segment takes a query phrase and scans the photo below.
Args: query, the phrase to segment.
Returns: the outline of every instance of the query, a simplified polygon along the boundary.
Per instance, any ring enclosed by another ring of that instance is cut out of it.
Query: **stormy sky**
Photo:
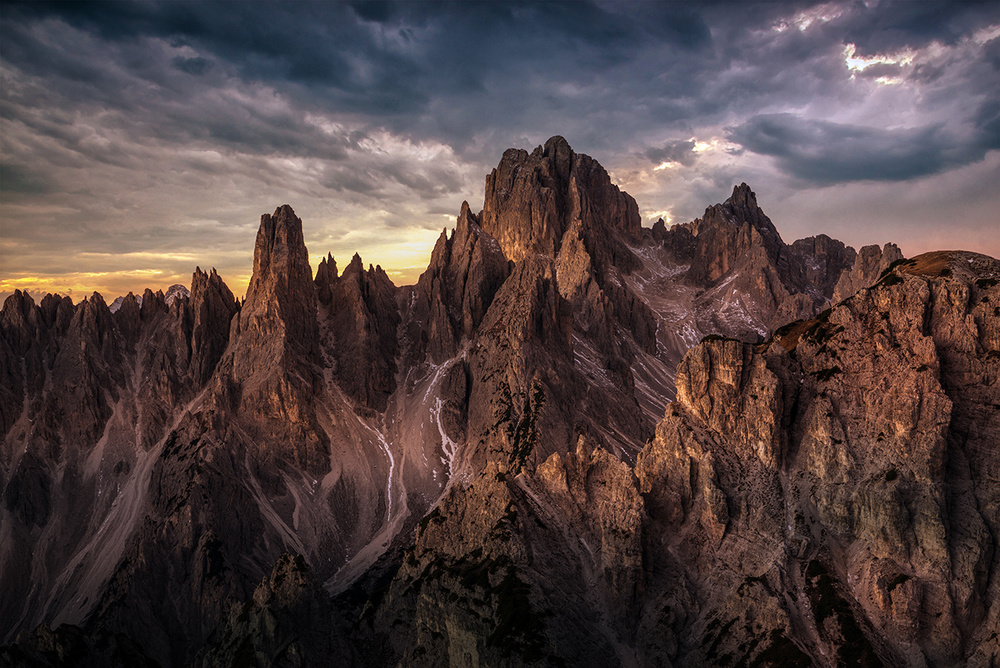
[[[3,3],[0,7],[0,294],[19,288],[67,293],[77,300],[97,289],[109,300],[125,292],[189,282],[194,266],[215,267],[238,295],[247,287],[258,217],[287,202],[303,220],[312,262],[331,251],[342,267],[357,250],[366,261],[383,265],[398,285],[416,280],[442,227],[452,227],[463,199],[481,208],[484,178],[507,147],[533,148],[557,133],[608,168],[614,181],[636,198],[647,227],[659,217],[684,223],[728,196],[734,184],[747,181],[787,242],[822,232],[856,246],[895,241],[907,256],[944,247],[1000,254],[1000,3],[947,1],[779,2],[307,3],[149,1],[134,3]]]

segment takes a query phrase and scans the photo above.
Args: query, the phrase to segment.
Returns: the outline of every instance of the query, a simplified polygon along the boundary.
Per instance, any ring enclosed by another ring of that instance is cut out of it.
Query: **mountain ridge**
[[[95,664],[138,651],[164,665],[225,665],[237,651],[327,651],[365,661],[365,637],[388,650],[369,660],[429,665],[468,655],[488,664],[570,662],[586,666],[594,658],[709,662],[738,647],[708,631],[707,609],[728,626],[759,612],[772,626],[744,632],[771,640],[743,657],[748,662],[782,651],[818,660],[845,650],[851,617],[838,613],[838,632],[768,591],[809,592],[833,601],[854,601],[835,540],[813,536],[804,557],[721,572],[702,554],[712,544],[736,564],[761,558],[741,552],[758,531],[792,551],[801,539],[761,513],[805,489],[808,518],[878,548],[887,520],[876,508],[833,493],[828,480],[869,490],[852,471],[859,461],[832,446],[877,439],[849,419],[838,426],[822,417],[841,409],[818,388],[841,387],[851,411],[904,420],[907,403],[872,409],[840,376],[886,380],[857,360],[876,355],[911,356],[927,369],[958,369],[940,389],[915,370],[913,389],[935,413],[948,411],[973,445],[989,437],[974,425],[997,419],[974,384],[996,376],[997,354],[975,369],[975,350],[998,351],[996,261],[972,254],[931,255],[904,261],[895,245],[854,250],[822,235],[785,245],[746,184],[688,225],[641,227],[634,199],[619,190],[598,163],[556,136],[531,153],[511,149],[487,179],[482,212],[463,204],[452,233],[443,232],[417,285],[399,287],[356,255],[340,274],[331,255],[311,271],[300,221],[287,204],[261,217],[248,296],[240,305],[216,273],[194,272],[191,294],[167,304],[162,292],[124,299],[114,314],[97,294],[78,304],[49,295],[40,304],[18,291],[0,311],[4,494],[0,586],[20,603],[3,614],[4,642],[35,660],[85,634],[78,651]],[[953,660],[949,637],[970,638],[996,615],[995,555],[978,538],[958,549],[946,538],[933,549],[974,562],[961,582],[949,580],[933,562],[900,563],[893,573],[981,605],[945,627],[897,644],[879,629],[897,614],[883,604],[847,603],[869,648],[847,648],[884,661]],[[927,516],[936,497],[919,485],[952,478],[963,490],[977,480],[986,491],[955,496],[963,507],[995,508],[989,456],[967,477],[932,461],[967,446],[940,436],[927,463],[895,471]],[[754,580],[755,602],[733,608],[721,594],[737,571]],[[821,471],[819,483],[788,486],[791,469]],[[311,629],[308,640],[290,642],[284,623]],[[955,519],[943,510],[927,526],[935,532]],[[732,475],[740,466],[754,473],[748,490]],[[764,568],[796,572],[796,589]],[[991,656],[987,638],[961,657]],[[997,527],[969,522],[972,535],[996,535]],[[317,594],[318,583],[337,597],[334,611]],[[652,536],[665,529],[682,537],[666,545]],[[860,330],[880,325],[871,350]],[[909,506],[892,501],[893,517],[903,517]],[[700,646],[684,644],[692,632],[708,640]],[[854,327],[845,349],[830,346]],[[345,636],[322,633],[323,619]],[[894,447],[916,437],[902,430]],[[674,619],[664,627],[655,606]],[[684,594],[680,582],[703,582]]]

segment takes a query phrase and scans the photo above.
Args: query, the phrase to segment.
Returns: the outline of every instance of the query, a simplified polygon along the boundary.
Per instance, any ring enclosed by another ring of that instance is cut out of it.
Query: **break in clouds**
[[[682,223],[728,195],[734,183],[749,182],[786,240],[823,232],[857,246],[895,240],[908,255],[944,245],[1000,254],[996,217],[1000,135],[1000,13],[995,2],[667,3],[351,3],[140,3],[4,3],[0,23],[0,290],[102,291],[109,299],[121,292],[188,282],[195,265],[214,266],[239,293],[245,287],[258,217],[287,201],[303,219],[313,258],[331,252],[345,263],[356,250],[402,284],[417,278],[442,227],[451,227],[463,198],[480,207],[484,177],[508,147],[532,148],[554,133],[597,158],[638,202],[647,226],[660,216]]]

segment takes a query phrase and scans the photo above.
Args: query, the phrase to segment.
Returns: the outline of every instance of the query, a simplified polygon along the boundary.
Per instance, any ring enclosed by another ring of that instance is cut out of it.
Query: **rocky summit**
[[[970,252],[945,251],[904,259],[894,244],[854,249],[822,234],[786,244],[746,183],[691,223],[642,227],[635,200],[616,186],[599,163],[556,136],[531,152],[509,149],[487,179],[481,211],[462,203],[454,230],[441,232],[427,269],[414,286],[395,286],[381,267],[323,257],[313,274],[300,220],[288,204],[261,218],[248,294],[239,302],[215,271],[195,270],[190,286],[107,301],[97,293],[81,301],[15,292],[0,311],[0,664],[36,666],[700,666],[997,666],[1000,656],[1000,261]]]

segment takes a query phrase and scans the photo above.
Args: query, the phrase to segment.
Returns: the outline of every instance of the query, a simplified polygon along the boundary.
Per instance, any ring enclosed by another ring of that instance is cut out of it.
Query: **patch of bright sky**
[[[377,257],[388,275],[396,285],[413,284],[427,267],[433,246],[442,231],[419,228],[403,228],[393,231],[391,235],[381,234],[379,238],[374,238],[369,234],[359,231],[351,231],[344,236],[339,245],[345,248],[359,247],[364,246],[371,257]],[[346,253],[336,260],[341,271],[350,260]],[[448,229],[454,226],[454,217],[450,215]]]
[[[947,46],[935,41],[918,50],[907,48],[894,53],[878,54],[867,56],[858,55],[856,45],[852,43],[844,45],[843,52],[844,62],[853,80],[858,72],[862,72],[869,67],[880,64],[896,65],[902,68],[929,62],[945,60],[970,47],[977,48],[1000,37],[1000,23],[980,30],[958,44],[953,46]],[[875,79],[876,83],[884,85],[897,85],[904,82],[904,76],[881,76]]]
[[[442,159],[455,160],[454,154],[450,146],[439,142],[425,141],[415,142],[408,138],[395,135],[385,131],[379,131],[370,134],[358,142],[359,147],[372,153],[411,158],[423,162]]]
[[[688,141],[693,142],[691,152],[698,153],[715,152],[719,150],[730,150],[738,148],[738,146],[724,139],[714,137],[707,141],[699,140],[692,136]],[[654,173],[668,169],[676,169],[682,167],[681,163],[674,161],[664,161],[653,168]]]
[[[808,30],[813,25],[819,23],[826,23],[843,15],[846,10],[837,3],[826,3],[798,13],[790,20],[782,20],[774,24],[771,29],[777,32],[784,32],[794,27],[801,32]]]
[[[644,226],[650,226],[659,219],[663,219],[664,223],[668,226],[672,224],[671,213],[670,211],[665,210],[663,211],[644,211],[642,215],[643,215]]]
[[[843,53],[846,66],[854,79],[856,72],[862,72],[869,67],[880,64],[896,65],[901,68],[911,65],[917,56],[917,52],[911,49],[905,49],[894,54],[877,54],[866,57],[856,55],[856,47],[852,42],[844,46]],[[876,83],[884,85],[897,85],[903,82],[903,77],[882,76],[875,79]]]
[[[1000,37],[1000,24],[996,24],[980,30],[973,34],[971,41],[978,45],[982,45],[999,37]]]
[[[726,198],[725,191],[732,187],[728,183],[720,189],[708,175],[718,172],[747,174],[746,179],[753,181],[751,169],[735,166],[746,163],[747,157],[739,155],[739,146],[722,136],[722,128],[708,128],[701,139],[692,136],[687,140],[693,142],[692,152],[698,156],[691,166],[669,161],[654,165],[642,158],[630,160],[608,169],[612,182],[635,198],[639,206],[643,226],[650,227],[661,217],[667,225],[686,222],[698,216],[705,206]],[[701,194],[707,191],[715,193],[707,198]],[[740,183],[738,177],[732,184]]]
[[[57,276],[27,274],[3,277],[0,281],[0,294],[5,296],[17,289],[29,290],[37,302],[46,293],[74,296],[74,301],[95,291],[102,293],[107,302],[122,292],[123,287],[137,282],[141,283],[152,282],[160,283],[175,277],[177,282],[187,282],[189,277],[173,276],[160,269],[117,270],[112,271],[90,272],[73,272]]]

